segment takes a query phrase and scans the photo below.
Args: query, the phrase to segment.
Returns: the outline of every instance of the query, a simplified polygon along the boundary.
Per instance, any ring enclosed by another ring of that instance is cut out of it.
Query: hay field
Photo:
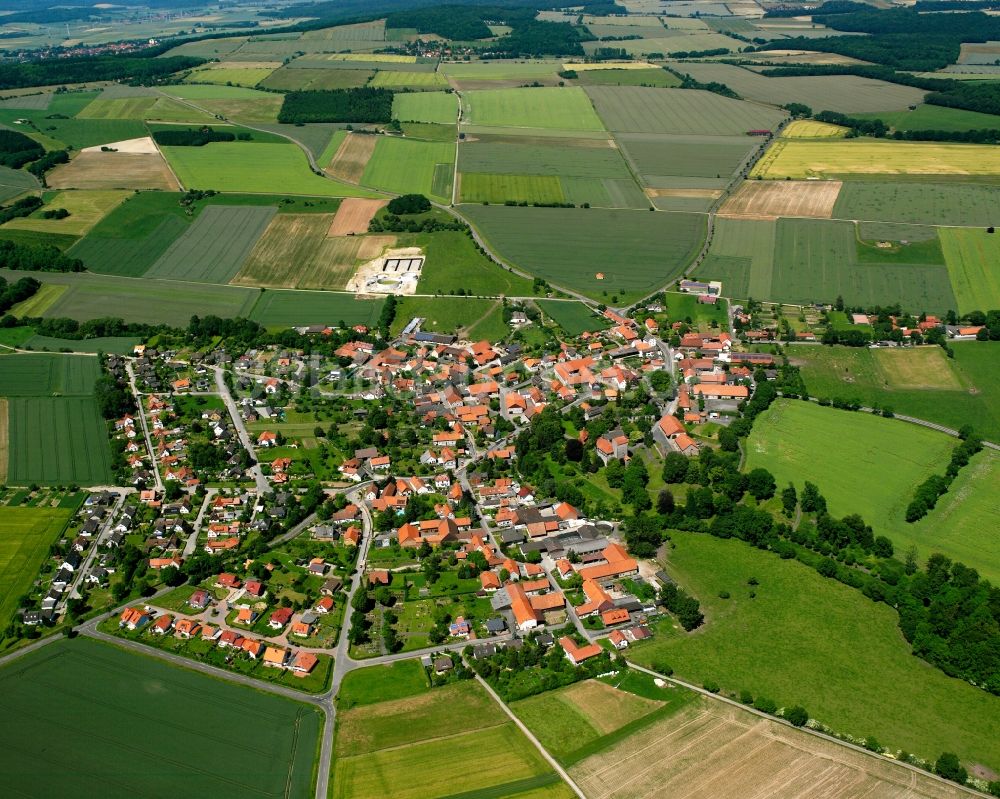
[[[469,91],[463,98],[463,120],[470,125],[589,131],[600,131],[605,128],[583,90],[577,87],[541,88],[527,88]]]
[[[985,310],[1000,307],[1000,243],[995,234],[988,234],[984,229],[941,228],[939,234],[942,248],[957,302],[957,309],[961,315],[974,310]]]
[[[768,179],[834,178],[847,175],[1000,175],[1000,150],[994,146],[966,144],[918,143],[870,140],[814,141],[779,139],[751,170],[751,178],[758,176]]]
[[[157,189],[167,191],[177,191],[181,188],[160,153],[91,152],[80,152],[69,163],[58,166],[47,175],[47,182],[50,187],[58,189],[69,188],[94,190],[99,189]]]
[[[38,574],[39,568],[47,556],[51,545],[56,542],[73,514],[73,510],[65,508],[10,507],[0,507],[0,623],[6,628],[17,610],[21,596],[28,591]],[[0,398],[0,405],[5,405],[6,401]]]
[[[262,87],[284,91],[317,90],[325,90],[349,88],[358,88],[366,85],[376,72],[369,70],[297,68],[289,65],[281,67],[273,72],[258,85]]]
[[[774,129],[787,115],[782,111],[697,90],[666,89],[637,87],[613,87],[589,86],[585,90],[608,129],[616,132],[725,135],[743,135],[748,129]]]
[[[367,233],[370,221],[380,209],[388,203],[384,200],[368,200],[356,198],[347,198],[341,204],[330,225],[327,235],[332,236],[345,236],[349,234],[362,234]]]
[[[808,182],[802,181],[788,181],[777,183],[758,181],[744,181],[736,192],[729,197],[719,210],[720,215],[744,216],[773,218],[783,216],[830,218],[842,185],[839,181]]]
[[[349,133],[343,140],[324,170],[333,177],[352,183],[359,183],[376,146],[376,137],[369,135]]]
[[[237,273],[256,242],[261,237],[277,210],[274,206],[212,206],[205,207],[199,216],[145,273],[147,277],[220,284],[226,283]]]
[[[458,108],[458,100],[455,94],[443,92],[396,93],[393,98],[392,115],[393,119],[402,121],[432,123],[451,125],[456,123]]]
[[[566,199],[559,178],[554,176],[512,175],[480,173],[462,173],[460,181],[460,202],[469,203],[502,203],[509,201],[546,204],[551,203],[565,203]]]
[[[343,288],[359,264],[377,258],[386,248],[395,245],[395,236],[330,236],[329,231],[336,218],[328,214],[282,214],[274,217],[266,231],[250,252],[243,267],[231,280],[234,285],[263,286],[280,288],[337,289]]]
[[[267,62],[270,66],[252,67],[241,67],[228,61],[225,65],[212,65],[207,68],[193,70],[184,78],[184,82],[191,83],[212,83],[250,87],[255,86],[281,66],[281,62]]]
[[[3,227],[9,229],[27,230],[44,233],[84,235],[128,196],[130,192],[117,190],[102,190],[98,191],[61,191],[54,195],[41,209],[31,216],[10,220]],[[61,219],[41,219],[41,211],[61,208],[67,210],[70,216]]]
[[[590,799],[620,799],[657,796],[769,797],[773,799],[796,799],[807,796],[816,799],[853,799],[864,794],[888,799],[957,799],[968,796],[964,791],[887,762],[814,737],[736,708],[700,697],[692,705],[571,768],[571,774]]]
[[[850,114],[868,112],[899,111],[922,102],[925,92],[918,89],[852,75],[820,76],[768,77],[742,67],[716,63],[692,63],[680,65],[679,71],[686,72],[699,81],[723,83],[748,100],[777,105],[798,102],[806,104],[818,111],[827,110]]]
[[[966,388],[953,368],[941,347],[931,346],[904,349],[882,349],[872,350],[871,354],[884,379],[886,387],[892,390],[933,390],[960,391]]]
[[[323,715],[312,707],[172,665],[83,637],[57,642],[0,671],[7,723],[0,732],[5,783],[13,794],[30,796],[55,796],[70,792],[84,780],[94,794],[105,796],[211,796],[226,799],[253,794],[261,796],[304,796],[313,793],[312,766]],[[83,764],[76,769],[52,768],[50,757],[62,762]],[[123,768],[123,756],[132,765]],[[143,739],[156,740],[154,747]]]
[[[781,132],[781,138],[800,139],[817,139],[840,138],[846,135],[847,129],[841,126],[821,122],[814,120],[802,120],[791,121]]]
[[[370,86],[385,88],[420,89],[427,89],[446,88],[448,84],[444,76],[438,72],[425,72],[381,70],[376,72],[369,83]]]

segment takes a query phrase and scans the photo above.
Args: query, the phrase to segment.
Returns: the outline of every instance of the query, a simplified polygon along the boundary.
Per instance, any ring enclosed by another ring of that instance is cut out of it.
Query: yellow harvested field
[[[45,204],[42,210],[57,209],[66,209],[70,215],[62,219],[46,219],[34,216],[15,219],[6,223],[4,227],[48,233],[68,234],[81,236],[87,233],[92,227],[126,198],[131,192],[118,190],[101,190],[97,191],[61,191]]]
[[[948,390],[961,391],[965,388],[941,347],[935,346],[925,346],[905,349],[873,349],[874,360],[885,382],[886,387],[892,390]]]
[[[851,174],[880,175],[1000,175],[1000,148],[987,145],[923,143],[853,139],[828,141],[780,139],[774,143],[752,170],[750,178],[758,176],[768,179],[836,177]]]
[[[342,289],[360,264],[378,257],[397,242],[395,236],[327,236],[335,217],[330,214],[278,214],[272,220],[262,237],[257,241],[246,262],[231,282],[237,285],[307,289]]]
[[[372,135],[350,133],[346,137],[324,171],[331,176],[355,184],[359,182],[374,151],[376,144],[376,137]]]
[[[67,290],[68,286],[64,284],[43,283],[41,287],[34,295],[12,307],[9,312],[12,316],[34,318],[42,316],[61,296]]]
[[[720,215],[762,218],[775,218],[784,216],[818,218],[831,218],[836,201],[842,186],[841,181],[785,181],[779,182],[745,181],[734,194],[729,197],[719,210]]]
[[[865,796],[893,799],[954,799],[968,797],[966,791],[899,765],[855,751],[717,701],[701,698],[696,702],[572,767],[569,772],[589,799],[631,799],[659,797],[766,797],[773,799],[850,799]]]
[[[343,200],[328,231],[328,236],[342,236],[367,233],[370,221],[380,209],[386,205],[388,201],[356,198],[348,198]]]
[[[798,139],[818,139],[841,138],[845,136],[848,129],[838,125],[811,120],[794,120],[781,131],[781,138]]]
[[[591,63],[579,63],[567,62],[562,65],[564,70],[582,71],[597,70],[615,70],[613,69],[630,70],[657,69],[656,66],[647,62],[635,61],[603,61]]]
[[[102,152],[98,149],[82,151],[68,163],[57,167],[47,175],[47,183],[53,189],[158,189],[168,191],[180,191],[178,182],[159,151],[151,153],[119,152]]]
[[[6,398],[0,398],[0,483],[6,483],[8,472],[9,448],[8,402]]]
[[[663,703],[620,690],[598,680],[587,680],[575,683],[557,693],[559,700],[571,705],[587,719],[601,735],[609,734],[631,722],[648,714],[661,707]]]

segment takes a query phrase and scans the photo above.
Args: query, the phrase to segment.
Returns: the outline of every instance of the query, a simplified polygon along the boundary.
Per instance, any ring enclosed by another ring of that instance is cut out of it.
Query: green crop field
[[[51,111],[27,112],[10,109],[0,109],[0,123],[18,129],[13,120],[25,118],[31,120],[43,134],[31,135],[52,150],[70,146],[77,150],[123,140],[140,137],[148,135],[142,120],[49,118]]]
[[[353,294],[313,291],[265,290],[249,314],[243,314],[265,326],[279,328],[319,324],[337,325],[342,321],[347,325],[365,324],[371,327],[377,323],[383,303],[383,299],[369,300],[356,300]]]
[[[77,340],[73,339],[57,338],[39,335],[33,335],[24,342],[25,347],[34,350],[56,352],[63,350],[70,350],[74,352],[119,354],[120,355],[131,355],[136,345],[142,343],[142,339],[137,337],[118,336],[112,337],[97,337]]]
[[[554,176],[491,174],[465,172],[461,174],[460,191],[460,201],[466,203],[494,203],[501,204],[508,201],[545,204],[562,203],[567,202],[559,178]]]
[[[895,412],[938,423],[956,429],[971,422],[982,435],[995,442],[1000,442],[1000,379],[993,376],[1000,374],[1000,345],[994,343],[956,342],[951,345],[955,355],[952,359],[946,358],[942,349],[931,346],[890,351],[837,347],[791,347],[789,356],[800,368],[811,396],[855,400],[867,406],[890,406]]]
[[[461,232],[441,231],[433,233],[400,235],[397,242],[400,247],[419,246],[425,250],[426,258],[417,289],[422,294],[448,294],[460,287],[475,295],[529,296],[532,292],[531,281],[504,269],[479,252],[470,238]]]
[[[185,77],[184,81],[190,83],[211,83],[251,87],[255,86],[270,75],[275,68],[262,67],[245,68],[233,67],[215,67],[217,68],[200,69],[194,70]]]
[[[246,100],[261,99],[265,100],[271,97],[269,93],[245,87],[218,85],[188,85],[181,84],[162,87],[162,91],[175,97],[192,100],[215,99],[237,99]]]
[[[672,176],[715,178],[717,182],[713,185],[722,189],[743,160],[759,142],[748,137],[724,136],[680,136],[649,134],[619,134],[617,139],[636,171],[647,185],[656,188],[668,188],[674,184]]]
[[[456,95],[452,93],[440,92],[421,92],[417,93],[399,93],[393,96],[392,115],[394,119],[402,121],[433,123],[449,125],[454,125],[457,119],[458,103]],[[417,75],[422,73],[406,73]]]
[[[680,275],[700,248],[705,233],[705,219],[702,215],[677,213],[659,215],[654,223],[649,212],[590,209],[544,209],[471,205],[463,207],[463,212],[501,257],[529,272],[602,301],[616,295],[621,303],[638,299]]]
[[[361,180],[364,185],[400,194],[417,193],[432,196],[444,202],[450,202],[455,147],[449,143],[427,142],[396,138],[378,137],[374,152],[368,162]]]
[[[372,799],[388,795],[402,799],[452,796],[513,797],[560,782],[538,752],[477,683],[458,683],[402,700],[385,702],[343,712],[338,719],[336,755],[333,765],[331,797],[335,799]],[[459,779],[455,776],[454,763],[474,761],[477,767],[465,770]],[[502,751],[503,756],[488,756]]]
[[[29,173],[22,170],[5,167],[0,167],[0,202],[6,202],[26,192],[37,190],[40,185],[36,178]]]
[[[106,317],[111,314],[128,322],[156,324],[162,323],[180,327],[186,326],[192,315],[215,315],[226,318],[248,315],[259,295],[259,290],[207,284],[186,284],[175,281],[124,278],[86,273],[43,273],[0,270],[0,276],[13,281],[25,276],[41,278],[44,290],[50,287],[58,291],[43,308],[23,315],[42,316],[49,318],[67,317],[81,321]]]
[[[776,701],[780,707],[801,703],[812,716],[838,731],[858,736],[874,736],[889,750],[904,749],[932,761],[943,751],[956,751],[965,762],[979,762],[993,769],[1000,767],[1000,699],[957,679],[952,679],[913,656],[898,629],[896,613],[886,605],[873,603],[857,590],[825,578],[804,565],[753,548],[735,539],[723,540],[702,534],[673,532],[666,567],[679,584],[700,600],[707,622],[696,634],[660,634],[648,644],[630,647],[629,659],[642,665],[667,662],[680,678],[699,684],[710,679],[730,691],[744,690]],[[747,583],[752,576],[758,581],[751,600]],[[815,458],[807,466],[810,476],[815,472]],[[888,470],[879,469],[880,480]]]
[[[441,71],[449,77],[460,80],[473,80],[477,81],[528,80],[536,78],[554,77],[557,72],[562,69],[562,63],[558,61],[520,61],[498,60],[500,61],[450,62],[441,64]]]
[[[715,221],[714,233],[708,255],[697,271],[699,278],[720,280],[723,284],[723,292],[726,296],[741,298],[753,297],[762,299],[770,296],[774,266],[774,248],[776,225],[775,221],[720,218]]]
[[[580,302],[573,302],[550,300],[537,300],[536,303],[546,316],[550,318],[570,336],[575,336],[587,331],[598,331],[610,327],[610,321],[594,313],[591,308]]]
[[[610,69],[586,70],[579,72],[578,83],[583,86],[641,86],[667,88],[680,86],[680,79],[673,74],[663,69],[653,69]]]
[[[922,101],[924,92],[916,88],[850,75],[787,77],[766,77],[746,68],[717,63],[692,63],[679,66],[679,70],[704,83],[715,82],[724,83],[745,99],[775,105],[782,105],[794,102],[803,103],[817,111],[826,110],[854,115],[865,112],[881,112],[877,116],[884,118],[883,112],[897,111],[905,113],[907,108]]]
[[[995,235],[988,234],[982,229],[940,228],[940,239],[957,303],[957,309],[961,315],[974,310],[986,310],[1000,308],[1000,271],[996,268],[1000,258],[1000,242]]]
[[[586,91],[608,129],[616,132],[727,135],[743,135],[748,129],[774,129],[786,115],[781,111],[751,103],[730,99],[704,91],[634,87],[598,87],[588,87]]]
[[[272,73],[258,84],[262,87],[283,91],[308,90],[326,90],[363,87],[375,73],[371,70],[327,69],[304,69],[284,66]]]
[[[51,545],[57,541],[73,514],[73,510],[57,508],[0,507],[0,624],[5,629],[18,609],[20,597],[29,589],[36,578],[41,565],[48,555]]]
[[[417,660],[403,660],[383,666],[374,666],[349,672],[344,676],[337,698],[338,710],[348,710],[354,707],[402,699],[426,692],[429,688],[428,680],[423,668]]]
[[[837,199],[832,216],[836,218],[886,221],[921,224],[986,226],[995,224],[997,220],[995,209],[1000,201],[1000,186],[973,184],[960,184],[912,182],[872,182],[851,180],[844,183]]]
[[[163,147],[162,151],[184,187],[235,192],[329,196],[340,197],[369,197],[377,195],[354,186],[318,176],[310,172],[304,153],[294,143],[280,144],[248,142],[218,142],[199,147]]]
[[[461,144],[459,148],[459,167],[462,172],[522,175],[540,175],[560,177],[630,178],[628,168],[620,153],[610,141],[587,139],[583,140],[545,139],[528,141],[499,137],[484,137],[481,141]]]
[[[255,244],[269,224],[277,209],[273,207],[234,206],[210,206],[205,209],[180,237],[176,239],[146,273],[149,277],[220,284],[226,283],[235,275]]]
[[[0,396],[6,397],[7,451],[5,455],[7,481],[15,485],[76,483],[85,485],[106,484],[112,480],[111,455],[106,428],[92,395],[94,383],[100,372],[96,357],[31,354],[5,356],[0,374]]]
[[[420,317],[426,320],[422,327],[424,331],[430,332],[451,333],[472,328],[481,320],[485,320],[498,305],[498,301],[490,299],[451,297],[418,297],[404,296],[399,299],[395,319],[392,325],[392,334],[398,334],[412,318]]]
[[[897,130],[913,130],[962,131],[982,129],[1000,129],[1000,116],[935,105],[920,104],[913,110],[902,110],[894,112],[881,112],[866,114],[851,114],[863,118],[880,119],[888,125]]]
[[[431,89],[444,88],[448,86],[447,79],[440,73],[434,72],[401,71],[383,70],[375,73],[369,84],[375,87],[385,87],[409,89]]]
[[[314,754],[322,722],[321,713],[309,706],[196,673],[91,640],[83,638],[55,643],[0,670],[6,716],[0,757],[8,789],[21,796],[42,798],[78,789],[83,780],[91,791],[104,795],[161,796],[170,795],[244,797],[249,793],[265,797],[304,796],[312,792]],[[74,764],[73,768],[52,768],[53,759]]]
[[[603,131],[603,125],[583,90],[577,87],[565,88],[542,87],[470,91],[463,96],[463,120],[469,124],[483,126],[536,128],[541,129]]]

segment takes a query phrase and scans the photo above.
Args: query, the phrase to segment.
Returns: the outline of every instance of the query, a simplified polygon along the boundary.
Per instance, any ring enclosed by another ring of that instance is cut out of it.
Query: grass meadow
[[[118,190],[104,191],[63,191],[47,196],[45,205],[31,216],[13,219],[5,224],[7,228],[45,233],[76,235],[84,235],[128,196],[130,192]],[[42,212],[55,209],[65,209],[70,215],[62,219],[43,219]]]
[[[374,666],[349,672],[343,679],[337,697],[338,709],[345,710],[360,706],[403,699],[425,693],[430,688],[423,668],[418,660],[402,660],[383,666]]]
[[[422,294],[448,294],[460,287],[475,295],[531,296],[532,284],[530,280],[502,268],[477,250],[471,238],[463,233],[456,231],[441,231],[436,233],[403,234],[398,237],[398,246],[420,246],[427,255],[417,289]]]
[[[919,103],[914,110],[886,111],[879,109],[874,113],[853,115],[863,118],[879,119],[896,130],[933,130],[951,132],[984,129],[1000,129],[1000,116],[961,109]]]
[[[974,310],[988,310],[1000,307],[1000,271],[996,268],[1000,259],[1000,239],[982,229],[956,228],[941,228],[939,233],[945,259],[956,299],[958,313],[964,314]]]
[[[362,324],[372,327],[377,323],[383,303],[383,299],[365,300],[355,299],[354,295],[327,291],[298,291],[266,290],[260,293],[259,300],[249,313],[243,314],[267,327],[284,328],[303,325],[324,324],[336,325],[342,321],[350,326]]]
[[[955,751],[964,762],[978,762],[995,769],[1000,765],[1000,699],[966,683],[951,678],[912,655],[898,629],[895,611],[883,604],[872,603],[857,590],[825,578],[796,560],[784,560],[734,539],[724,540],[701,534],[672,532],[666,565],[679,584],[701,600],[706,624],[694,634],[660,634],[647,644],[630,647],[629,660],[645,665],[666,662],[680,678],[697,683],[713,680],[728,691],[748,690],[756,697],[769,697],[783,707],[802,703],[811,716],[841,732],[861,737],[874,735],[887,749],[901,748],[933,761],[942,751]],[[752,599],[747,584],[751,577],[757,580]]]
[[[559,177],[544,175],[525,175],[493,174],[466,172],[461,174],[460,187],[460,201],[464,203],[490,203],[501,204],[507,201],[546,204],[560,204],[567,201]]]
[[[71,509],[51,508],[0,507],[0,627],[5,628],[18,610],[20,598],[31,586],[38,574],[39,567],[48,555],[50,546],[58,540],[73,514]]]
[[[392,334],[398,334],[413,317],[421,317],[425,319],[422,329],[428,332],[451,333],[461,330],[470,330],[479,322],[488,318],[498,307],[498,300],[447,296],[435,297],[405,296],[398,299],[396,316],[391,329]]]
[[[536,300],[536,303],[546,316],[558,325],[567,335],[575,336],[584,332],[603,330],[610,327],[610,323],[606,318],[596,315],[589,306],[577,301]]]
[[[399,93],[393,96],[392,118],[402,121],[454,125],[457,119],[458,103],[456,95],[452,93],[440,92],[420,92],[416,93]],[[423,73],[407,73],[417,75]]]
[[[360,182],[364,185],[400,194],[419,193],[435,198],[443,202],[450,202],[454,167],[455,148],[451,143],[418,141],[396,138],[378,137],[374,151],[366,166]]]
[[[600,301],[616,295],[621,303],[639,299],[681,274],[701,246],[705,232],[705,219],[702,215],[678,213],[660,215],[653,220],[649,212],[596,209],[539,209],[515,207],[470,205],[462,207],[463,213],[498,253],[510,263],[559,285],[579,291]]]
[[[294,144],[243,142],[216,142],[200,147],[163,147],[162,151],[185,188],[213,189],[219,191],[272,194],[276,192],[285,194],[342,197],[372,197],[377,195],[360,188],[315,175],[310,171],[304,153]]]
[[[566,130],[600,131],[605,128],[583,90],[577,87],[538,87],[530,88],[479,90],[466,93],[463,98],[463,120],[468,124],[493,127],[515,127]]]
[[[28,796],[51,796],[70,790],[83,779],[101,795],[209,795],[221,797],[306,795],[312,791],[314,755],[322,722],[320,712],[309,706],[207,676],[85,638],[56,642],[0,671],[8,721],[1,734],[5,782],[12,791]],[[72,768],[51,768],[51,758],[76,765]],[[137,733],[157,743],[150,747],[137,741]],[[122,765],[125,751],[130,765]]]
[[[424,90],[446,88],[448,84],[444,76],[438,72],[428,72],[381,70],[376,72],[369,83],[372,87],[387,88]]]

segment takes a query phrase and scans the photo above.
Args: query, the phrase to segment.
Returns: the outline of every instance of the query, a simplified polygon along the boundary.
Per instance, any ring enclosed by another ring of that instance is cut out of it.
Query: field
[[[512,127],[565,130],[600,131],[604,128],[583,90],[575,87],[565,88],[542,87],[538,88],[481,90],[466,93],[463,98],[463,119],[465,123],[479,126]]]
[[[427,142],[396,138],[378,137],[372,156],[366,166],[360,182],[365,185],[399,194],[419,193],[450,203],[455,153],[455,147],[449,143]]]
[[[338,148],[334,151],[328,164],[324,169],[327,173],[336,178],[354,183],[360,182],[366,167],[375,149],[376,143],[376,136],[349,133],[341,138]],[[334,137],[333,142],[337,141],[338,137]]]
[[[444,88],[448,86],[447,81],[443,75],[437,72],[398,71],[386,70],[381,70],[376,72],[369,84],[374,87],[387,87],[407,89],[431,89]]]
[[[995,236],[982,229],[941,228],[939,234],[944,255],[957,302],[957,310],[961,315],[974,310],[985,310],[1000,308],[1000,273],[996,266],[1000,257],[1000,244]]]
[[[17,170],[6,167],[0,167],[0,202],[6,202],[26,192],[38,189],[40,185],[33,175],[22,170]]]
[[[840,516],[857,511],[878,531],[891,537],[899,553],[915,543],[922,559],[936,550],[982,570],[983,575],[995,580],[1000,574],[1000,554],[991,544],[993,537],[984,527],[971,528],[972,511],[984,511],[996,503],[997,459],[993,453],[979,458],[975,467],[959,474],[964,479],[946,495],[948,502],[914,525],[905,522],[904,513],[916,486],[932,473],[943,473],[955,440],[928,429],[866,414],[853,414],[798,402],[781,402],[760,417],[749,440],[747,462],[750,468],[761,466],[771,471],[780,487],[792,481],[800,491],[806,473],[826,497],[832,514]],[[818,442],[824,442],[822,465],[808,466]],[[895,370],[898,364],[882,364],[883,371]]]
[[[83,235],[88,231],[128,196],[126,191],[65,191],[57,193],[48,200],[44,207],[31,216],[14,219],[4,224],[6,228],[58,234]],[[41,211],[60,208],[69,211],[69,216],[62,219],[41,219]]]
[[[328,236],[338,236],[363,234],[368,231],[370,221],[387,202],[380,200],[369,200],[349,198],[342,202],[328,230]]]
[[[616,67],[616,68],[580,70],[580,66],[600,66],[597,64],[573,65],[569,67],[579,72],[578,83],[583,86],[641,86],[667,88],[680,86],[680,81],[675,75],[662,69],[656,68],[637,69]],[[630,67],[634,62],[626,62]]]
[[[722,215],[765,217],[794,216],[830,219],[842,184],[838,181],[807,182],[803,181],[789,181],[777,183],[760,181],[744,181],[736,192],[728,198],[718,212]]]
[[[175,281],[145,279],[140,280],[84,273],[43,273],[0,270],[0,276],[13,281],[25,276],[41,278],[44,290],[53,287],[53,293],[45,297],[44,307],[30,311],[19,309],[21,316],[67,317],[82,321],[106,317],[111,313],[127,322],[161,323],[182,327],[188,324],[192,315],[215,315],[225,318],[248,315],[260,292],[251,289],[207,284],[186,284]]]
[[[775,105],[781,105],[796,102],[806,104],[818,112],[826,110],[850,114],[868,112],[902,111],[922,101],[924,92],[919,89],[851,75],[790,77],[767,77],[742,67],[712,63],[692,63],[679,66],[680,70],[703,82],[719,82],[728,86],[745,99]]]
[[[132,96],[123,98],[105,99],[103,95],[91,103],[77,115],[76,120],[150,120],[192,122],[200,122],[211,121],[204,113],[168,97],[144,96]]]
[[[570,336],[575,336],[587,331],[603,330],[610,326],[610,322],[603,317],[599,317],[587,306],[580,302],[573,302],[546,300],[537,300],[536,303],[542,311]]]
[[[276,213],[276,207],[232,206],[213,205],[205,208],[195,221],[170,246],[146,273],[147,277],[220,284],[228,282],[236,273]]]
[[[912,655],[898,630],[895,611],[883,604],[874,604],[857,590],[825,578],[794,560],[787,561],[734,540],[724,540],[701,534],[674,532],[666,566],[681,586],[700,599],[707,620],[695,635],[659,635],[650,643],[630,648],[630,660],[638,663],[667,662],[679,677],[699,684],[711,679],[730,691],[749,690],[753,696],[772,698],[779,706],[803,705],[811,716],[841,732],[861,737],[874,736],[891,751],[901,748],[933,761],[943,751],[956,751],[964,762],[979,762],[995,770],[1000,762],[1000,698],[948,676]],[[755,597],[750,599],[747,581],[756,577]],[[722,600],[718,594],[729,591],[731,598]]]
[[[394,120],[443,124],[451,125],[456,122],[458,107],[457,99],[455,94],[442,92],[421,92],[419,93],[402,93],[394,95],[392,114]],[[406,73],[420,76],[423,73]]]
[[[472,173],[467,172],[461,174],[460,191],[461,203],[503,203],[507,201],[546,204],[567,202],[559,178],[552,176],[494,174]]]
[[[209,677],[87,639],[57,642],[0,671],[7,719],[1,757],[9,789],[27,797],[46,797],[72,790],[83,781],[101,795],[165,796],[170,794],[239,797],[254,793],[263,797],[302,796],[312,791],[312,764],[321,723],[321,714],[305,705]],[[157,744],[151,747],[136,739],[138,727]],[[74,764],[72,768],[51,768],[51,758]],[[122,768],[123,753],[127,753],[130,767]],[[232,726],[235,713],[241,726]]]
[[[419,799],[469,794],[484,797],[518,796],[546,786],[564,787],[535,749],[478,684],[466,681],[405,698],[345,711],[339,715],[331,796],[337,799],[365,799],[389,795],[401,799]],[[455,762],[474,762],[477,767],[463,770],[460,778],[456,778]],[[568,796],[554,788],[546,796]]]
[[[529,272],[597,299],[615,296],[622,302],[638,299],[678,276],[690,262],[703,241],[705,221],[701,215],[680,213],[664,215],[653,226],[648,212],[595,209],[540,209],[494,206],[467,206],[462,211],[501,257]]]
[[[20,599],[30,588],[37,576],[39,568],[48,555],[50,546],[57,541],[73,513],[72,509],[22,507],[0,507],[0,612],[0,623],[5,629],[18,609]],[[0,450],[0,459],[5,454]],[[6,401],[0,400],[0,407]]]
[[[417,289],[419,293],[434,294],[449,294],[460,287],[475,295],[494,296],[502,294],[506,296],[526,296],[532,293],[531,281],[504,269],[479,252],[470,238],[463,233],[455,231],[442,231],[428,234],[404,234],[399,237],[398,247],[420,246],[424,251],[426,258]]]
[[[586,91],[608,129],[616,132],[725,135],[742,135],[753,129],[774,129],[785,116],[784,112],[702,91],[635,87],[588,87]]]
[[[781,132],[781,138],[800,139],[821,139],[840,138],[846,135],[847,129],[837,125],[811,120],[800,119],[790,122]]]
[[[981,129],[1000,129],[1000,116],[941,106],[920,104],[913,110],[902,110],[895,112],[883,112],[858,115],[863,118],[867,117],[880,119],[888,125],[897,130],[920,130],[961,131]]]
[[[219,191],[258,193],[273,193],[277,191],[284,194],[344,197],[356,196],[367,197],[372,194],[356,187],[317,176],[310,172],[304,153],[296,145],[249,142],[215,142],[202,147],[164,147],[163,153],[185,188],[213,189]]]
[[[743,710],[700,697],[691,705],[574,766],[571,775],[587,796],[614,799],[643,796],[764,796],[781,799],[805,796],[845,799],[866,795],[898,799],[961,799],[967,792],[878,759],[764,719]]]
[[[349,672],[345,675],[337,697],[338,710],[344,711],[359,706],[402,699],[427,692],[429,685],[424,671],[418,660],[402,660],[383,666],[374,666]]]
[[[836,178],[852,175],[1000,175],[1000,154],[993,146],[968,144],[915,143],[877,140],[841,140],[827,141],[778,139],[755,166],[750,175],[770,179]]]
[[[378,320],[383,303],[383,299],[359,300],[350,294],[316,291],[279,291],[269,290],[262,293],[248,317],[267,327],[284,328],[294,326],[321,324],[336,325],[342,322],[349,326],[361,324],[373,327]]]
[[[158,189],[168,191],[178,191],[178,184],[160,153],[136,153],[88,151],[80,153],[67,164],[61,165],[47,175],[47,183],[51,188],[98,189]]]
[[[275,69],[279,67],[281,63],[276,63],[269,67],[240,68],[227,66],[211,67],[207,69],[200,69],[194,70],[185,77],[185,82],[194,83],[212,83],[251,87],[255,86],[270,75]]]
[[[275,217],[266,231],[250,252],[242,268],[231,279],[234,284],[265,286],[280,288],[339,289],[344,287],[359,263],[374,259],[396,242],[395,236],[328,236],[334,217],[327,214],[282,214]]]
[[[987,185],[910,182],[864,182],[852,180],[845,182],[834,209],[834,218],[889,221],[920,224],[986,226],[997,224],[1000,219],[997,209],[1000,198],[1000,187]]]
[[[44,355],[5,355],[0,380],[0,396],[6,397],[7,462],[6,466],[7,480],[14,485],[75,483],[84,485],[107,484],[112,478],[110,450],[105,426],[92,395],[94,382],[99,374],[97,359],[85,356]]]
[[[325,90],[363,87],[369,80],[375,73],[370,70],[326,69],[305,69],[285,66],[273,72],[258,85],[262,87],[284,91],[297,90]]]
[[[420,317],[425,319],[422,329],[427,332],[458,333],[471,330],[479,321],[488,319],[493,312],[498,309],[498,301],[478,298],[405,296],[399,299],[396,316],[391,331],[395,335],[413,318]]]
[[[51,337],[39,335],[33,335],[25,340],[23,347],[39,351],[58,352],[64,350],[87,353],[104,353],[124,355],[132,355],[135,345],[142,343],[142,339],[137,337],[120,336],[108,337],[97,337],[77,340]]]

